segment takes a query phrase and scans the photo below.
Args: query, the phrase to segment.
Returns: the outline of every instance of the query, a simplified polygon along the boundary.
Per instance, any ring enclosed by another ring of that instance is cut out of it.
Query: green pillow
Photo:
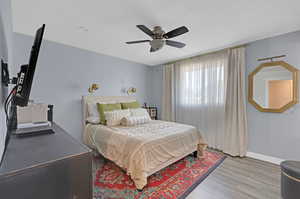
[[[136,101],[132,102],[126,103],[121,103],[122,109],[133,109],[140,108],[140,104]]]
[[[99,111],[100,117],[100,123],[104,125],[106,124],[106,121],[104,112],[109,111],[117,110],[121,110],[121,105],[120,103],[112,104],[101,104],[97,103],[98,113]]]

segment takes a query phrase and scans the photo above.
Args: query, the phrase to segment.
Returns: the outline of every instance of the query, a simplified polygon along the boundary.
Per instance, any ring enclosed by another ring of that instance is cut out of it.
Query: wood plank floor
[[[281,199],[280,192],[280,167],[276,165],[269,163],[249,158],[235,158],[229,157],[214,171],[195,189],[188,195],[187,199]]]

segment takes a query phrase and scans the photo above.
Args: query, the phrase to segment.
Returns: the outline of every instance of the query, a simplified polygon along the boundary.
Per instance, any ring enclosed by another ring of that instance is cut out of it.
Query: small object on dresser
[[[41,104],[29,104],[28,106],[24,107],[17,107],[17,128],[28,128],[44,126],[51,126],[51,122],[53,122],[53,105]]]
[[[53,105],[43,105],[42,107],[43,111],[37,111],[31,107],[30,106],[26,108],[23,107],[23,111],[20,108],[19,113],[23,114],[21,120],[23,123],[18,122],[17,127],[17,128],[13,134],[17,135],[19,137],[23,137],[39,135],[46,134],[51,134],[56,133],[52,130],[53,114]],[[27,115],[30,118],[25,122],[24,122]],[[37,113],[41,112],[42,117],[41,117],[37,114]],[[31,116],[34,115],[38,115],[35,118]]]
[[[28,105],[23,107],[17,106],[17,124],[32,123],[39,123],[48,121],[48,106],[47,104],[37,103],[31,103],[33,104],[28,104]]]
[[[51,134],[55,133],[52,129],[52,122],[48,121],[49,122],[35,123],[31,123],[21,124],[19,125],[18,123],[18,127],[13,134],[19,137],[24,137],[41,135],[46,134]]]
[[[44,127],[49,127],[51,126],[51,122],[49,121],[47,121],[45,122],[29,123],[25,123],[19,124],[17,125],[17,129],[25,129],[29,128]]]
[[[150,116],[152,120],[157,120],[158,119],[157,114],[158,110],[157,112],[157,107],[153,106],[144,106],[143,108],[144,108],[148,111],[149,115]],[[146,103],[144,104],[146,105]]]
[[[34,128],[28,129],[30,128],[22,130],[17,129],[15,134],[16,136],[21,138],[22,137],[28,137],[42,135],[49,134],[53,134],[56,132],[54,131],[50,128]]]

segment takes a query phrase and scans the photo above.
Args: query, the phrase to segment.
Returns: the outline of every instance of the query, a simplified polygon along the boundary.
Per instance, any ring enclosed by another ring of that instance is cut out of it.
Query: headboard
[[[98,103],[96,102],[108,103],[112,103],[129,102],[136,101],[136,98],[132,96],[84,96],[82,97],[83,115],[83,125],[85,130],[86,120],[88,116],[88,111],[87,104],[92,102]]]

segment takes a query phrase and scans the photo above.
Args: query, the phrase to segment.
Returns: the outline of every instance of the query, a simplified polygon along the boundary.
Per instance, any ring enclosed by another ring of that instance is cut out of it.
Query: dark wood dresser
[[[49,134],[20,138],[13,135],[11,139],[0,169],[0,198],[3,199],[92,199],[92,155],[91,150],[72,137],[56,124],[53,124],[53,128],[54,134]]]

